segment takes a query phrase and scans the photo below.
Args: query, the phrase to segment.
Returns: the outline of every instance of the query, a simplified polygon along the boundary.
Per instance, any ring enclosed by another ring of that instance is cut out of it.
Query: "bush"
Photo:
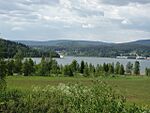
[[[68,84],[70,85],[61,84],[57,86],[54,87],[50,86],[45,87],[44,89],[39,87],[34,87],[33,91],[29,93],[24,93],[16,90],[12,91],[1,92],[0,95],[0,110],[1,112],[10,113],[142,113],[142,112],[146,113],[150,112],[134,105],[132,106],[126,106],[125,98],[117,94],[108,86],[104,83],[97,81],[98,82],[93,82],[92,86],[88,87],[89,86],[84,86],[80,84]]]

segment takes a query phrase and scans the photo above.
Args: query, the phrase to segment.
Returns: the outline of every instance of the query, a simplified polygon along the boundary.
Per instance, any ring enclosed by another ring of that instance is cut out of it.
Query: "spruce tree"
[[[120,65],[119,72],[120,75],[124,75],[125,72],[124,67],[123,65]]]
[[[83,74],[85,66],[85,65],[84,61],[81,61],[80,72],[81,73]]]
[[[121,63],[117,62],[115,68],[115,74],[119,74],[120,64]]]
[[[126,66],[126,73],[128,74],[132,74],[133,66],[134,65],[130,62],[128,62]]]
[[[15,66],[14,61],[15,60],[8,60],[7,63],[7,74],[9,75],[13,75],[15,67],[14,69]]]
[[[134,74],[136,75],[140,75],[140,65],[139,61],[136,61],[134,65]]]

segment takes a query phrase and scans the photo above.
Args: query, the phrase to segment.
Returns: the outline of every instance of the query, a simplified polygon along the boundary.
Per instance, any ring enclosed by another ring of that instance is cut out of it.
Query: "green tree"
[[[21,50],[19,50],[14,57],[15,59],[15,67],[14,72],[20,74],[22,74],[22,66],[23,54]]]
[[[30,70],[29,71],[29,72],[32,76],[33,73],[35,73],[35,66],[34,61],[30,58],[29,57],[29,62],[28,60]]]
[[[33,75],[34,72],[35,74],[35,68],[33,60],[30,58],[29,59],[25,59],[24,63],[23,64],[23,68],[22,69],[24,76],[28,76],[31,75],[29,76]]]
[[[19,51],[15,54],[14,58],[17,59],[21,60],[22,61],[24,57],[23,52],[21,50],[17,50]]]
[[[146,68],[145,70],[145,74],[146,76],[150,76],[150,68]]]
[[[2,59],[0,59],[0,90],[4,90],[6,87],[6,83],[5,79],[7,70],[6,69],[6,62]]]
[[[134,65],[130,62],[128,62],[126,66],[126,73],[128,74],[132,74],[133,66]]]
[[[124,75],[125,72],[124,67],[123,65],[120,65],[119,72],[120,75]]]
[[[41,62],[39,66],[39,75],[41,76],[45,76],[49,74],[48,65],[47,66],[48,62],[47,64],[45,57],[43,56],[41,60]]]
[[[109,67],[108,64],[104,63],[103,66],[103,70],[107,73],[109,71]]]
[[[13,75],[15,67],[14,69],[15,66],[14,61],[14,60],[8,60],[7,63],[7,75]]]
[[[83,71],[84,75],[85,77],[86,75],[86,77],[90,75],[89,71],[89,67],[87,63],[86,62],[84,69],[84,73]]]
[[[115,68],[115,74],[119,74],[120,64],[121,63],[117,62]]]
[[[15,67],[14,68],[14,72],[18,74],[22,74],[22,60],[18,59],[15,59],[15,63],[14,61]]]
[[[74,76],[73,72],[70,65],[65,65],[64,68],[63,72],[64,76],[70,76],[70,77]]]
[[[79,69],[79,65],[77,61],[75,60],[73,60],[71,64],[71,67],[73,72],[77,72]]]
[[[58,75],[59,73],[59,68],[58,64],[56,60],[52,60],[51,63],[51,69],[50,73]]]
[[[97,77],[103,75],[104,71],[103,70],[103,66],[98,64],[96,67],[95,77],[96,76]]]
[[[111,74],[115,73],[114,72],[114,64],[109,64],[108,67],[109,68],[108,72]]]
[[[83,74],[85,66],[85,65],[84,61],[81,61],[80,72],[81,73]]]
[[[25,76],[29,76],[30,74],[30,69],[29,62],[26,58],[25,60],[22,67],[22,71],[24,75]]]
[[[140,75],[140,65],[139,61],[136,61],[134,65],[134,74],[136,75]]]
[[[88,68],[90,69],[88,69],[91,76],[95,76],[95,72],[96,72],[95,66],[90,63]]]

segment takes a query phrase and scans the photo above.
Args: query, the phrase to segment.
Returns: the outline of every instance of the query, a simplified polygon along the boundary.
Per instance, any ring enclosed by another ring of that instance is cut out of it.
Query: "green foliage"
[[[103,66],[103,70],[107,73],[109,70],[108,64],[105,64],[104,62]]]
[[[24,76],[28,76],[33,74],[35,70],[34,67],[34,63],[32,59],[30,58],[29,60],[27,59],[26,58],[23,64],[23,68],[22,69]]]
[[[56,60],[52,60],[52,58],[50,62],[51,66],[50,64],[51,69],[50,73],[58,75],[60,73],[59,70],[60,70],[58,64]]]
[[[80,73],[82,73],[83,74],[85,66],[85,65],[84,61],[81,61],[80,69]]]
[[[21,50],[20,50],[15,54],[14,59],[17,59],[22,61],[24,57],[24,56]]]
[[[74,76],[73,73],[73,71],[70,65],[66,65],[64,68],[63,72],[64,76],[71,76],[69,77]]]
[[[79,71],[79,65],[77,61],[75,60],[73,60],[71,64],[72,71],[75,72]]]
[[[136,61],[134,65],[134,74],[136,75],[140,75],[140,65],[139,61]]]
[[[124,65],[123,67],[118,61],[114,67],[114,63],[110,64],[110,63],[108,64],[104,63],[103,65],[99,65],[95,66],[91,64],[86,63],[88,62],[81,61],[80,66],[76,60],[73,60],[71,64],[65,65],[59,65],[55,59],[49,58],[43,56],[40,63],[39,64],[35,64],[31,58],[23,60],[23,62],[20,58],[16,57],[18,58],[14,60],[9,60],[5,61],[6,63],[6,68],[5,66],[8,75],[13,75],[15,74],[27,76],[31,75],[46,76],[70,76],[79,75],[95,77],[104,76],[113,76],[117,74],[118,75],[124,75],[125,73]],[[126,67],[126,73],[129,74],[132,70],[132,64],[128,63]],[[134,70],[137,69],[136,62],[134,63],[136,64]],[[140,71],[140,70],[141,69],[137,70]]]
[[[146,68],[145,70],[145,74],[146,76],[150,76],[150,68]]]
[[[58,57],[58,58],[60,57],[56,52],[52,51],[45,51],[44,49],[44,51],[40,49],[37,49],[31,48],[27,46],[20,43],[15,42],[7,40],[1,39],[0,40],[0,59],[1,57],[4,58],[12,58],[14,57],[18,59],[17,57],[21,58],[22,56],[22,58],[25,57],[42,57],[43,55],[48,57],[49,55],[50,57],[49,53],[51,53],[51,56],[54,57]]]
[[[41,76],[45,76],[50,74],[50,70],[49,72],[48,68],[49,70],[48,66],[48,62],[47,62],[45,57],[43,56],[41,60],[41,63],[39,65],[39,69],[38,69],[40,77]]]
[[[108,64],[108,68],[109,68],[108,72],[111,74],[115,73],[114,72],[114,64]]]
[[[92,71],[88,70],[91,68],[89,68],[87,63],[86,63],[84,68],[83,75],[86,76],[90,76],[90,73]],[[89,71],[90,71],[90,72],[89,72]]]
[[[105,57],[111,57],[115,58],[116,56],[123,55],[131,55],[131,53],[135,52],[139,55],[144,56],[150,56],[150,46],[149,41],[146,41],[142,44],[132,43],[114,44],[103,43],[99,42],[79,41],[65,41],[60,40],[62,41],[52,41],[43,43],[29,42],[25,43],[33,46],[39,49],[46,50],[46,51],[53,50],[60,50],[63,51],[64,49],[68,56],[88,56]],[[147,44],[145,43],[148,42]]]
[[[22,72],[22,66],[23,64],[21,59],[19,58],[20,59],[15,59],[14,65],[15,63],[14,72],[15,73],[20,74],[21,76]]]
[[[121,63],[117,62],[115,68],[115,74],[119,74],[120,64]]]
[[[132,74],[133,68],[133,64],[130,62],[128,62],[126,66],[126,73],[128,74]]]
[[[0,91],[5,89],[6,87],[6,83],[5,78],[7,70],[6,69],[6,62],[2,59],[0,59]]]
[[[124,67],[122,64],[119,69],[119,73],[120,75],[124,75],[125,72]]]
[[[6,66],[7,64],[7,75],[13,75],[14,73],[15,65],[14,60],[8,60]]]
[[[1,112],[10,113],[146,113],[150,112],[148,109],[139,107],[135,105],[131,105],[127,106],[126,103],[125,98],[119,95],[112,90],[109,86],[104,83],[100,81],[95,81],[90,87],[81,85],[79,84],[68,84],[70,85],[61,84],[57,86],[48,86],[44,88],[36,87],[35,86],[32,92],[22,92],[15,90],[8,91],[4,92],[0,92],[0,110]]]

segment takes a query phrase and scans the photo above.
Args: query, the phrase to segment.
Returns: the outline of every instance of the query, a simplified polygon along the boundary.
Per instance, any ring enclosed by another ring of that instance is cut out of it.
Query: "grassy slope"
[[[119,78],[99,78],[102,80],[106,82],[113,87],[113,89],[127,97],[127,101],[130,103],[136,102],[134,103],[142,105],[148,105],[150,108],[150,78],[146,77],[121,77]],[[56,85],[60,83],[75,83],[80,82],[84,84],[85,85],[90,85],[93,79],[91,78],[78,78],[60,77],[7,77],[8,89],[20,89],[24,91],[31,91],[34,86],[37,86],[44,87],[48,85]]]

